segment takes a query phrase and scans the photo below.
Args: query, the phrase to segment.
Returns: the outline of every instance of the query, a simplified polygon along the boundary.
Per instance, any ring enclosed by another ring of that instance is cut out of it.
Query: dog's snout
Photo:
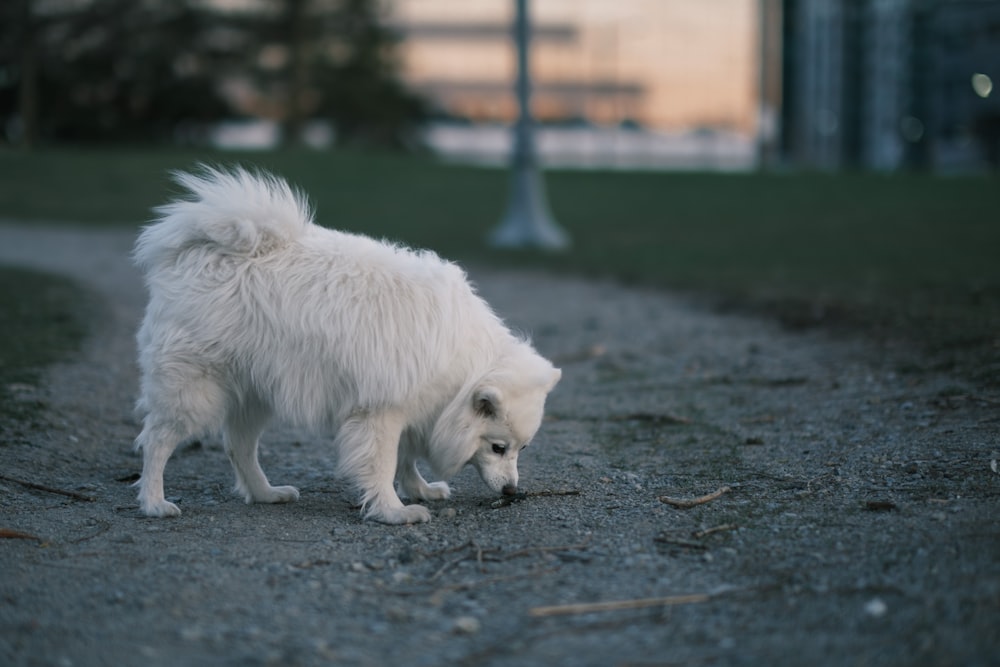
[[[503,496],[513,496],[517,494],[518,490],[516,485],[507,484],[503,486],[502,491]]]

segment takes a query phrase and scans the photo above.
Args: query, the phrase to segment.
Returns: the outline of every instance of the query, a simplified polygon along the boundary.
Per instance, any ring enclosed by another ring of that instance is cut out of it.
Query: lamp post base
[[[507,210],[499,226],[490,233],[489,241],[492,246],[502,248],[526,248],[531,247],[552,250],[561,250],[567,248],[570,243],[568,234],[555,222],[549,211],[542,181],[536,169],[527,165],[515,166],[511,176],[511,192]]]

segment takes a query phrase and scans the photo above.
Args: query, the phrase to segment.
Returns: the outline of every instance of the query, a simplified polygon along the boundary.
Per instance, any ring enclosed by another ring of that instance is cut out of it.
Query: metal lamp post
[[[544,184],[540,173],[534,139],[534,123],[530,107],[530,90],[529,53],[530,31],[528,12],[528,0],[516,0],[516,15],[514,29],[517,51],[517,79],[516,88],[519,112],[515,127],[510,180],[510,189],[506,212],[499,226],[492,231],[489,238],[491,246],[508,248],[534,247],[552,250],[565,249],[569,244],[569,238],[565,231],[555,222],[549,210]]]

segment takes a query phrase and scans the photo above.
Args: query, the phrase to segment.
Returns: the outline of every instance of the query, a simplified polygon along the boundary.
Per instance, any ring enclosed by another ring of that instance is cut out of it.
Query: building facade
[[[995,0],[783,0],[780,5],[761,4],[780,12],[781,66],[780,156],[789,165],[821,169],[859,168],[889,171],[906,167],[942,170],[966,170],[997,167],[997,154],[1000,149],[1000,96],[992,92],[993,81],[1000,81],[1000,3]]]

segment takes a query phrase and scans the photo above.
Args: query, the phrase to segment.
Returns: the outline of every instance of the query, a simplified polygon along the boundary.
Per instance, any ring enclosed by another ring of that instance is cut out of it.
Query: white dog
[[[138,498],[143,514],[169,517],[181,511],[163,497],[164,466],[179,442],[221,429],[225,448],[235,470],[236,489],[248,502],[286,502],[299,498],[296,487],[271,485],[257,462],[258,437],[272,415],[315,430],[334,432],[340,472],[359,487],[364,517],[391,524],[429,521],[430,513],[424,505],[403,505],[393,485],[396,477],[405,496],[427,500],[449,497],[447,482],[426,483],[415,464],[426,459],[435,475],[446,480],[471,463],[495,493],[516,493],[518,456],[540,427],[546,396],[562,373],[511,332],[471,288],[462,270],[429,252],[418,252],[314,225],[307,202],[281,179],[245,171],[204,168],[199,174],[178,173],[175,179],[192,194],[157,209],[160,219],[143,230],[135,246],[135,262],[144,270],[150,298],[138,338],[143,428],[135,443],[144,452]]]

